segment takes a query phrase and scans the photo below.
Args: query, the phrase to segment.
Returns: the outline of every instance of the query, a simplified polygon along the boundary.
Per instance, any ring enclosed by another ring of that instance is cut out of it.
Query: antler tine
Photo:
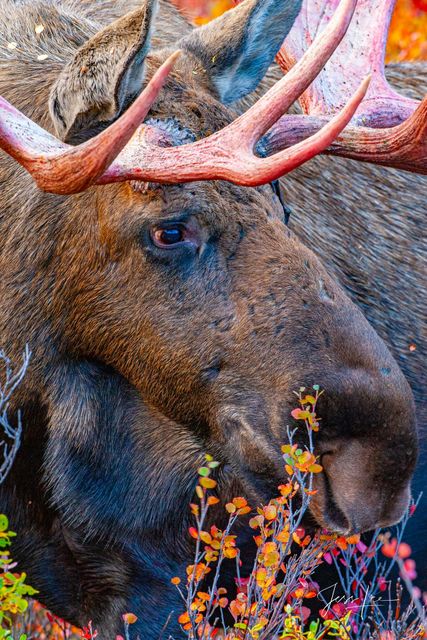
[[[384,129],[371,129],[359,127],[350,127],[331,147],[330,152],[336,154],[360,160],[397,168],[422,174],[427,174],[427,95],[419,105],[413,114],[405,121],[398,126]]]
[[[19,162],[34,178],[41,190],[58,194],[68,194],[83,191],[97,180],[128,142],[145,117],[181,52],[177,51],[169,57],[157,71],[146,87],[127,111],[114,123],[101,133],[84,143],[74,147],[62,142],[22,114],[3,98],[0,97],[0,147]]]
[[[292,147],[267,158],[260,158],[246,148],[246,143],[240,138],[240,149],[237,130],[227,131],[228,135],[219,137],[225,130],[198,142],[174,148],[161,148],[154,145],[149,139],[157,137],[151,127],[142,127],[124,150],[97,183],[104,184],[129,180],[142,180],[161,183],[179,183],[199,180],[222,179],[244,186],[258,186],[272,181],[289,172],[327,148],[348,123],[365,95],[370,80],[367,76],[344,109],[340,112],[319,131]],[[148,166],[139,167],[141,156],[148,159]]]
[[[395,127],[380,129],[352,126],[346,127],[336,138],[324,153],[382,165],[421,174],[427,174],[427,95],[415,111],[406,121]],[[274,153],[279,149],[283,149],[300,143],[324,128],[329,121],[327,117],[288,115],[280,119],[276,126],[272,128],[265,138],[265,148],[267,153]]]
[[[312,115],[323,115],[332,114],[341,108],[363,77],[372,72],[371,85],[363,104],[359,109],[355,123],[363,126],[386,127],[398,124],[407,118],[417,106],[417,102],[399,94],[390,87],[384,75],[384,58],[388,31],[395,0],[358,0],[353,19],[345,36],[323,70],[299,99],[304,113]],[[303,7],[277,56],[277,61],[286,73],[301,58],[311,43],[311,34],[321,32],[339,0],[303,0]]]
[[[298,99],[306,116],[284,116],[268,134],[266,147],[270,153],[299,142],[316,132],[341,106],[367,69],[372,68],[372,81],[366,96],[351,123],[325,152],[329,154],[338,155],[419,173],[427,173],[427,119],[426,98],[420,103],[400,95],[388,86],[384,73],[384,56],[389,24],[395,0],[359,0],[353,20],[346,35],[329,61],[314,82]],[[320,30],[337,0],[304,0],[303,8],[277,57],[277,61],[285,71],[292,67],[310,44],[310,33]]]

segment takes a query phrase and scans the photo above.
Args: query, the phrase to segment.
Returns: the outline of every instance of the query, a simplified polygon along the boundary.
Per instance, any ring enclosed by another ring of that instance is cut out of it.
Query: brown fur
[[[3,154],[0,159],[1,200],[0,221],[0,342],[15,358],[28,341],[34,355],[24,390],[14,400],[24,411],[26,438],[12,475],[0,497],[21,532],[20,559],[45,602],[61,615],[81,624],[92,618],[104,634],[116,632],[116,619],[126,609],[140,615],[139,632],[154,638],[163,624],[162,616],[172,604],[167,577],[181,571],[192,555],[185,541],[186,507],[193,493],[195,471],[204,451],[211,451],[223,464],[218,483],[223,500],[238,490],[255,500],[266,499],[282,479],[281,447],[297,387],[317,383],[326,390],[319,407],[323,421],[315,451],[323,456],[330,490],[320,478],[312,511],[318,523],[343,530],[364,529],[398,520],[405,506],[417,451],[412,395],[405,379],[381,339],[311,251],[284,225],[282,208],[269,186],[250,190],[219,182],[166,186],[123,184],[93,189],[69,198],[39,193],[28,175]],[[99,2],[18,5],[1,0],[0,31],[6,39],[19,42],[19,50],[3,52],[0,62],[0,93],[37,122],[53,131],[48,112],[49,92],[77,48],[132,4]],[[218,101],[214,72],[205,73],[196,51],[183,54],[149,117],[164,121],[171,118],[199,137],[226,125],[236,114]],[[154,250],[147,235],[151,226],[185,215],[201,239],[200,251],[190,259]],[[162,2],[150,52],[145,61],[148,78],[165,58],[171,45],[190,29],[168,4]],[[307,178],[299,187],[303,203],[315,216]],[[313,190],[316,206],[334,190],[318,184]],[[42,37],[35,36],[34,25],[40,21],[47,25]],[[343,260],[341,248],[328,256],[330,262]],[[354,232],[351,224],[342,234],[342,245]],[[47,61],[36,62],[39,50],[50,53]]]

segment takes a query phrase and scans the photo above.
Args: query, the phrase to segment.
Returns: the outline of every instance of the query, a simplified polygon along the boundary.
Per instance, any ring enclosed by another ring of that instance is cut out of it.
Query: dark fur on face
[[[254,502],[268,499],[283,479],[280,445],[285,441],[296,388],[317,383],[326,391],[318,407],[323,423],[315,446],[326,467],[311,508],[318,523],[344,531],[363,530],[399,519],[406,503],[417,451],[412,393],[383,342],[319,261],[284,224],[282,207],[269,186],[251,190],[220,182],[168,186],[124,184],[97,188],[69,198],[40,194],[19,168],[2,156],[0,167],[4,205],[0,214],[0,341],[14,356],[29,342],[34,355],[25,388],[13,401],[24,410],[25,439],[12,475],[1,490],[1,504],[20,533],[17,552],[42,600],[57,614],[83,626],[90,618],[105,638],[118,632],[123,611],[132,611],[139,616],[139,634],[156,639],[171,610],[181,608],[169,578],[183,573],[193,554],[186,533],[197,468],[207,450],[222,463],[218,478],[222,501],[244,493]],[[3,60],[0,70],[0,93],[41,124],[48,122],[48,95],[51,90],[51,114],[63,137],[76,142],[107,126],[133,95],[138,78],[146,81],[170,51],[169,46],[190,31],[169,6],[162,4],[151,52],[145,56],[153,9],[150,3],[135,13],[133,25],[104,31],[87,43],[95,27],[84,14],[93,10],[102,28],[120,7],[86,2],[82,6],[43,4],[22,8],[6,2],[30,47],[12,63]],[[208,28],[179,40],[184,52],[149,117],[165,124],[164,133],[176,145],[178,132],[199,138],[221,128],[236,116],[225,104],[235,81],[237,99],[254,85],[270,61],[260,54],[259,69],[252,62],[259,48],[252,20],[256,3],[244,3],[243,31],[237,33],[234,54],[211,64],[215,48],[230,40],[236,27],[232,13],[225,17],[216,42]],[[111,59],[124,68],[92,75],[103,108],[88,104],[81,69],[107,41],[129,31],[136,38]],[[49,24],[53,63],[38,76],[26,56],[36,48],[30,27],[37,18]],[[183,224],[190,240],[177,249],[158,248],[153,241],[154,229]],[[267,12],[275,23],[279,3],[271,3]],[[174,616],[167,631],[180,638]],[[252,63],[244,66],[249,51]]]

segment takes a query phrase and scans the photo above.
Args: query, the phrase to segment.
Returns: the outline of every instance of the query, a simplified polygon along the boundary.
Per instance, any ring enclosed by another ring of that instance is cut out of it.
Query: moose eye
[[[174,256],[174,261],[179,256],[182,258],[195,256],[197,252],[204,242],[202,229],[197,221],[194,217],[190,217],[184,221],[175,221],[171,220],[155,224],[149,230],[149,234],[151,242],[151,246],[154,251],[153,257],[163,260],[167,259],[168,261]],[[165,250],[171,252],[169,258],[166,257]]]
[[[164,227],[156,227],[151,230],[151,237],[154,244],[160,248],[169,248],[183,242],[187,239],[186,228],[181,224]]]

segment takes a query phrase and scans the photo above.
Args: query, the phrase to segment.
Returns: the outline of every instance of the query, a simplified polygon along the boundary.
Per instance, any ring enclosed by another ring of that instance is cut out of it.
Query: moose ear
[[[142,89],[144,70],[144,59],[149,49],[152,24],[157,5],[157,0],[145,0],[143,6],[122,17],[100,31],[80,48],[69,63],[65,66],[51,90],[49,108],[58,135],[65,141],[72,144],[83,142],[98,133],[119,116]]]
[[[264,76],[293,24],[301,8],[301,0],[244,0],[241,4],[206,25],[195,30],[180,42],[180,47],[198,57],[209,74],[222,102],[227,105],[243,97],[255,89]]]

